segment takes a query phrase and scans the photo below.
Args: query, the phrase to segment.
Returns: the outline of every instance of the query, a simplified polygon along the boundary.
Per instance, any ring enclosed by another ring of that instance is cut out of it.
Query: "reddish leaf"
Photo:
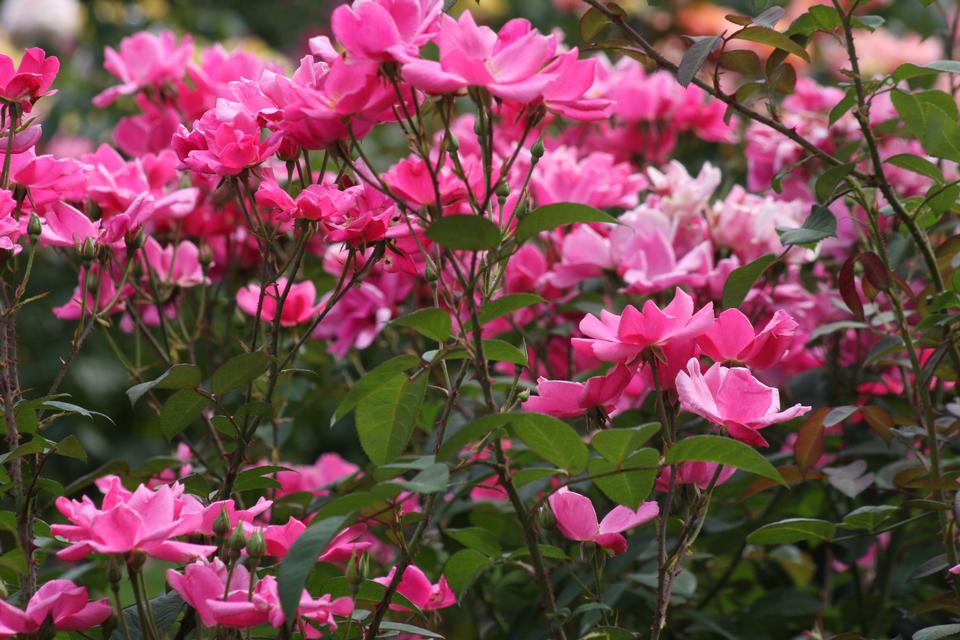
[[[820,408],[808,415],[799,432],[794,447],[794,458],[799,469],[803,471],[808,471],[818,462],[823,453],[824,447],[824,440],[823,427],[824,420],[831,410],[830,408]]]

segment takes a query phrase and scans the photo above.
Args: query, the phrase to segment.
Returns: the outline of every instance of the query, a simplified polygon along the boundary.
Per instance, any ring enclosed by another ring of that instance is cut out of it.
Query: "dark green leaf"
[[[411,437],[425,392],[427,381],[427,375],[421,375],[412,381],[403,373],[394,375],[364,397],[356,408],[356,426],[361,446],[372,462],[381,465],[389,463],[403,452]]]
[[[495,557],[501,555],[502,549],[495,536],[492,532],[487,529],[480,527],[470,527],[461,529],[447,529],[445,533],[458,542],[468,548],[473,549],[487,556]]]
[[[546,301],[540,296],[535,294],[525,293],[518,293],[504,295],[483,305],[479,310],[478,317],[481,325],[485,324],[495,319],[509,314],[520,309]]]
[[[789,544],[802,541],[818,542],[831,540],[836,531],[836,526],[832,523],[824,520],[805,518],[792,518],[765,525],[749,534],[746,539],[749,544]]]
[[[897,511],[897,507],[889,505],[881,505],[879,506],[867,506],[861,507],[847,514],[843,519],[842,526],[849,529],[864,529],[869,531],[873,531],[880,525],[891,517]]]
[[[167,631],[171,629],[185,603],[176,592],[170,592],[149,600],[149,606],[157,627],[157,631],[161,632],[161,637],[167,637]],[[145,640],[151,636],[141,624],[138,608],[134,605],[123,609],[123,615],[130,633],[129,639],[124,632],[122,624],[111,634],[111,640]]]
[[[414,493],[427,494],[440,492],[446,490],[449,482],[449,469],[446,464],[438,463],[430,466],[422,470],[411,480],[395,480],[394,483]]]
[[[837,222],[832,212],[826,207],[815,204],[810,215],[799,229],[778,229],[781,242],[785,245],[799,245],[816,243],[824,239],[836,236]]]
[[[499,227],[488,219],[482,216],[466,214],[457,214],[445,216],[434,222],[427,229],[425,235],[430,239],[448,249],[457,250],[489,250],[496,249],[500,243],[501,236]]]
[[[937,182],[944,182],[944,177],[937,165],[922,157],[911,154],[899,154],[886,159],[885,162],[930,178]]]
[[[141,383],[129,388],[126,392],[131,404],[135,405],[146,393],[155,388],[160,389],[185,389],[198,387],[201,382],[201,370],[193,364],[175,364],[157,378],[153,380]]]
[[[444,567],[444,574],[452,590],[461,598],[480,572],[491,564],[490,559],[474,549],[463,549],[453,554],[447,561]]]
[[[214,372],[212,379],[212,392],[217,396],[250,383],[267,371],[270,364],[270,357],[259,351],[241,354],[232,358]]]
[[[837,187],[855,168],[855,164],[849,163],[831,167],[822,174],[817,180],[815,186],[815,192],[818,200],[825,203],[831,199]]]
[[[277,573],[277,588],[282,608],[288,627],[296,617],[296,613],[306,581],[318,558],[347,521],[347,517],[334,517],[314,522],[295,540]]]
[[[465,447],[470,444],[478,441],[495,429],[506,426],[515,418],[523,414],[515,413],[505,413],[485,416],[461,428],[453,434],[449,435],[440,448],[436,458],[440,460],[446,460],[457,454]]]
[[[482,341],[484,351],[484,355],[487,360],[498,362],[507,362],[526,367],[528,363],[527,354],[523,351],[511,344],[502,340],[496,339],[488,339]]]
[[[162,432],[168,440],[173,439],[202,414],[203,410],[207,404],[207,399],[190,389],[186,389],[177,392],[168,398],[162,406],[159,417]]]
[[[538,208],[523,217],[517,226],[516,237],[521,243],[541,232],[574,223],[593,222],[616,224],[617,220],[601,210],[586,205],[575,203],[555,203]]]
[[[712,36],[710,37],[702,37],[696,38],[693,44],[685,53],[679,65],[677,73],[677,80],[682,86],[687,87],[691,82],[706,60],[709,55],[719,47],[723,39],[719,36]]]
[[[777,257],[773,254],[766,254],[747,264],[731,271],[724,285],[722,300],[723,308],[734,308],[739,306],[744,300],[757,281],[772,263],[777,262]]]

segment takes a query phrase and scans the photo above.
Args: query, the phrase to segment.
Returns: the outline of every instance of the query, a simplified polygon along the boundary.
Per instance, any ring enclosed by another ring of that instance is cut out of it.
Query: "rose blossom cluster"
[[[685,413],[702,418],[703,427],[760,448],[769,445],[761,430],[803,416],[811,407],[781,401],[781,387],[792,376],[823,365],[826,355],[815,342],[818,327],[850,317],[813,250],[783,246],[778,230],[801,226],[813,201],[803,170],[792,173],[780,194],[766,191],[774,176],[802,159],[801,150],[770,131],[751,128],[746,136],[748,185],[721,191],[721,171],[708,163],[693,172],[669,157],[682,135],[713,143],[734,142],[738,124],[725,122],[723,104],[627,57],[613,64],[603,55],[587,56],[518,18],[493,31],[465,10],[457,19],[443,12],[441,0],[361,0],[333,11],[332,38],[316,36],[291,73],[248,52],[215,46],[198,53],[189,37],[141,32],[106,50],[105,67],[117,82],[94,99],[99,108],[121,101],[138,109],[118,122],[110,143],[67,158],[39,152],[40,125],[23,119],[36,101],[50,94],[59,63],[39,50],[27,50],[19,67],[0,57],[0,97],[10,121],[9,189],[0,189],[0,251],[19,254],[29,241],[79,259],[76,290],[53,311],[62,321],[97,321],[151,338],[216,286],[227,290],[231,313],[320,344],[337,360],[373,346],[403,309],[440,306],[461,329],[468,315],[455,294],[435,301],[430,283],[439,278],[458,287],[454,263],[436,264],[425,221],[483,210],[508,237],[532,208],[572,202],[615,212],[617,221],[569,224],[537,235],[503,262],[502,293],[536,293],[544,301],[484,324],[484,340],[534,326],[548,337],[528,349],[529,366],[519,376],[533,388],[522,409],[570,420],[585,416],[590,428],[642,403],[652,391],[670,390]],[[129,490],[115,475],[97,480],[103,498],[58,499],[55,505],[67,523],[52,524],[51,534],[67,545],[56,554],[67,563],[105,555],[134,567],[146,557],[181,565],[166,572],[167,582],[196,612],[203,625],[242,628],[286,625],[275,576],[256,572],[264,557],[281,562],[312,523],[310,515],[274,522],[277,501],[298,494],[326,498],[332,486],[363,472],[335,454],[272,473],[280,488],[252,505],[193,497],[180,482],[195,461],[181,448],[182,467]],[[317,558],[345,569],[367,554],[384,566],[380,584],[398,583],[397,592],[424,612],[455,605],[456,598],[443,576],[435,582],[416,565],[398,565],[375,522],[360,521],[340,531]],[[67,580],[44,584],[21,608],[0,602],[0,637],[35,633],[49,618],[60,630],[81,630],[105,622],[112,609]],[[628,547],[623,533],[657,518],[657,502],[615,507],[600,519],[590,499],[563,486],[546,497],[561,536],[621,553]],[[785,122],[831,154],[856,132],[848,115],[832,125],[822,120],[840,96],[803,79],[785,106]],[[421,147],[378,172],[362,157],[364,139],[380,126],[407,127],[427,102],[437,105],[445,126],[415,142]],[[740,309],[715,310],[730,272],[766,254],[783,255],[783,272],[751,289]],[[343,285],[323,291],[312,278],[262,278],[264,255],[277,243],[298,244],[326,277]],[[320,637],[354,612],[353,599],[303,591],[296,614],[308,636]],[[662,470],[656,486],[662,491],[672,481],[704,488],[728,480],[734,470],[696,461]],[[927,185],[913,174],[890,172],[900,189],[921,195]],[[398,517],[419,511],[417,496],[403,493],[392,499]],[[470,493],[474,499],[505,499],[495,478]],[[844,234],[825,250],[845,256],[854,250],[853,235]],[[465,98],[489,104],[484,116],[453,107]],[[870,115],[882,122],[894,113],[881,96]],[[601,301],[602,310],[585,314],[581,293]],[[917,150],[883,139],[884,155]],[[864,388],[863,393],[897,393],[896,388]],[[843,344],[863,339],[846,333]]]

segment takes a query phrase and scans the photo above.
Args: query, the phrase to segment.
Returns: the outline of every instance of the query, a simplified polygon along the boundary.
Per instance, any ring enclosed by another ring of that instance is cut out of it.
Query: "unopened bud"
[[[223,538],[230,532],[230,519],[225,509],[222,509],[213,524],[213,534],[219,539]]]
[[[545,149],[542,137],[541,136],[534,144],[531,148],[531,155],[534,161],[538,160],[544,155]]]
[[[8,591],[6,587],[4,580],[0,580],[0,598],[5,599],[9,597]]]
[[[448,151],[454,153],[458,151],[460,146],[459,141],[455,134],[451,130],[448,134],[446,142]]]
[[[86,238],[80,247],[79,253],[82,260],[87,263],[93,262],[96,256],[96,246],[91,238]]]
[[[539,522],[542,529],[546,530],[554,528],[556,524],[556,520],[552,511],[546,508],[540,508],[538,515]]]
[[[517,393],[517,399],[522,402],[528,400],[531,394],[530,389],[524,388]]]
[[[231,549],[238,552],[243,550],[247,544],[247,540],[243,530],[243,527],[238,525],[234,530],[229,539],[228,544]]]
[[[146,553],[142,550],[136,549],[129,553],[126,558],[126,562],[128,569],[132,572],[137,572],[142,568],[146,561],[147,557]]]
[[[361,570],[359,564],[359,559],[353,554],[347,564],[344,577],[348,585],[357,585],[362,581]]]
[[[145,242],[145,232],[141,227],[136,234],[128,234],[125,238],[125,243],[129,253],[132,254],[144,246]]]
[[[122,569],[119,562],[112,556],[107,567],[107,574],[108,582],[115,588],[117,588],[123,576]]]
[[[266,554],[265,543],[262,532],[259,530],[255,530],[246,543],[246,549],[248,557],[258,561]]]
[[[429,282],[433,282],[438,279],[438,275],[436,269],[432,265],[428,264],[425,267],[425,271],[424,278]]]
[[[35,213],[31,213],[27,228],[27,231],[32,241],[36,241],[42,232],[42,225],[39,216]]]
[[[509,187],[505,182],[501,181],[497,186],[495,191],[497,196],[501,198],[505,198],[510,195],[510,191]]]
[[[209,266],[213,261],[214,257],[213,252],[210,246],[205,243],[201,246],[199,253],[198,259],[201,265],[205,267]]]

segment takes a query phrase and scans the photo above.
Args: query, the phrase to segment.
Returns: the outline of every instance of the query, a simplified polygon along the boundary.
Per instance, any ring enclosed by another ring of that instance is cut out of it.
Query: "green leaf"
[[[817,180],[815,186],[815,192],[818,200],[825,203],[832,197],[837,187],[855,168],[855,164],[849,163],[834,166],[826,170]]]
[[[473,549],[463,549],[454,553],[447,561],[444,567],[444,574],[450,587],[461,599],[466,591],[479,574],[491,564],[491,560],[479,552]]]
[[[785,245],[799,245],[816,243],[827,238],[836,236],[837,228],[837,221],[830,209],[820,205],[815,205],[812,209],[811,213],[800,228],[794,229],[777,229],[781,242]]]
[[[709,55],[719,47],[723,39],[719,36],[704,36],[695,38],[693,44],[684,54],[679,65],[676,76],[678,81],[683,87],[687,87],[691,82],[705,62]]]
[[[843,519],[841,527],[851,529],[863,529],[872,531],[891,517],[897,511],[897,507],[889,505],[880,505],[878,506],[869,506],[861,507],[847,514]]]
[[[502,549],[495,536],[492,532],[487,529],[480,527],[470,527],[461,529],[448,529],[444,532],[450,537],[466,547],[478,551],[487,556],[495,557],[502,555]]]
[[[520,309],[536,304],[542,303],[546,301],[540,296],[535,294],[525,293],[520,293],[516,294],[509,294],[502,296],[483,305],[480,309],[478,314],[478,318],[481,325],[485,324],[495,319],[509,314]]]
[[[171,440],[185,429],[196,419],[200,416],[207,403],[207,399],[191,389],[186,389],[177,392],[168,398],[162,406],[159,417],[161,430],[167,439]]]
[[[94,416],[99,416],[104,418],[113,424],[115,424],[113,420],[108,416],[99,412],[89,410],[81,406],[71,403],[64,402],[56,400],[46,400],[42,402],[42,406],[54,409],[63,412],[81,415],[92,420]]]
[[[766,254],[747,264],[731,271],[724,285],[722,296],[722,303],[725,308],[734,308],[739,306],[744,300],[757,281],[770,266],[777,261],[777,256],[772,254]]]
[[[427,494],[440,492],[446,490],[449,482],[449,469],[446,464],[439,463],[430,465],[430,466],[422,470],[411,480],[395,480],[394,483],[414,493]]]
[[[765,525],[754,531],[747,536],[746,541],[752,544],[789,544],[803,541],[818,542],[831,540],[836,531],[836,526],[832,523],[824,520],[805,518],[792,518]]]
[[[348,518],[344,516],[329,518],[313,522],[294,542],[281,565],[277,574],[277,589],[282,608],[288,628],[296,617],[296,612],[308,577],[318,558],[336,534],[342,529]]]
[[[629,469],[649,466],[649,470],[623,472],[596,478],[592,481],[608,498],[617,503],[636,510],[639,506],[651,493],[658,473],[659,451],[648,448],[639,451],[625,460],[621,466],[616,465],[604,459],[598,458],[593,458],[589,461],[588,470],[590,475],[610,473],[623,468]]]
[[[718,64],[722,67],[736,72],[747,77],[753,77],[758,74],[760,67],[760,62],[759,57],[755,52],[744,49],[724,51],[719,57]]]
[[[385,621],[380,624],[380,629],[386,631],[395,631],[402,634],[407,634],[418,637],[422,637],[443,640],[444,636],[433,631],[410,624],[390,621]]]
[[[917,77],[942,73],[960,73],[960,61],[950,60],[938,60],[920,66],[910,63],[903,64],[896,69],[892,76],[894,81],[897,83]]]
[[[565,423],[550,416],[533,413],[522,413],[515,416],[511,423],[510,428],[535,454],[553,464],[566,470],[572,474],[580,473],[586,466],[589,453],[587,447],[574,429]]]
[[[403,373],[394,375],[364,397],[356,408],[356,426],[361,446],[371,461],[378,465],[388,464],[403,452],[411,437],[425,392],[427,381],[427,375],[421,375],[412,381]]]
[[[829,114],[829,125],[831,126],[837,122],[842,117],[856,104],[856,96],[854,91],[851,89],[846,92],[844,96],[831,110]]]
[[[518,242],[522,243],[539,233],[573,223],[596,222],[602,223],[617,224],[616,219],[604,212],[591,206],[575,203],[555,203],[537,208],[522,218],[516,227],[516,235]]]
[[[811,62],[808,54],[802,46],[785,35],[768,27],[760,26],[751,26],[733,34],[730,38],[766,44],[776,48],[798,56],[807,62]]]
[[[499,246],[501,238],[500,228],[488,219],[482,216],[467,214],[458,214],[445,216],[434,222],[426,229],[425,236],[448,249],[477,251],[495,249]]]
[[[755,450],[742,442],[726,437],[714,435],[702,435],[685,438],[670,448],[665,457],[667,464],[674,464],[687,461],[699,461],[714,462],[733,467],[773,480],[784,486],[788,486],[780,474],[772,464]]]
[[[445,341],[451,334],[451,322],[449,313],[437,308],[423,308],[390,322],[394,325],[412,328],[424,336],[441,343]]]
[[[944,177],[941,171],[936,165],[925,158],[911,154],[899,154],[886,159],[885,162],[893,165],[930,178],[937,182],[944,183]]]
[[[622,462],[661,429],[660,423],[650,423],[631,428],[609,429],[597,431],[591,440],[591,446],[608,461],[616,465]]]
[[[488,339],[482,341],[484,351],[484,355],[487,360],[498,362],[507,362],[526,367],[528,363],[527,354],[515,346],[505,341],[497,339]]]
[[[410,355],[401,355],[393,358],[381,364],[368,372],[354,384],[334,412],[334,420],[338,420],[355,408],[358,402],[395,375],[418,365],[420,361],[417,357]]]
[[[74,458],[84,461],[87,461],[87,454],[81,442],[73,435],[69,435],[55,445],[54,450],[58,455]]]
[[[960,635],[960,624],[945,624],[928,627],[918,631],[912,635],[912,640],[940,640],[948,638],[954,638]]]
[[[167,637],[166,632],[173,626],[185,603],[176,592],[170,592],[150,600],[148,605],[161,637]],[[112,632],[111,640],[144,640],[151,637],[141,624],[139,612],[137,606],[133,605],[124,609],[122,613],[130,633],[129,638],[126,636],[122,624]]]
[[[135,405],[146,393],[153,389],[185,389],[198,387],[201,383],[201,370],[193,364],[175,364],[158,377],[150,381],[141,383],[129,388],[126,392],[131,405]]]
[[[437,454],[437,459],[446,460],[459,453],[464,447],[481,439],[489,433],[498,428],[504,427],[521,414],[517,413],[505,413],[485,416],[461,428],[447,438],[440,448]]]
[[[834,8],[823,6],[813,6],[809,11],[821,28],[828,31],[842,27],[842,22],[840,16]]]
[[[600,34],[604,29],[610,25],[610,20],[604,13],[593,7],[591,7],[584,13],[579,22],[579,31],[581,39],[586,43],[592,42],[596,36]]]
[[[232,358],[214,372],[211,385],[213,394],[220,395],[250,383],[267,371],[270,364],[270,357],[259,351],[241,354]]]

